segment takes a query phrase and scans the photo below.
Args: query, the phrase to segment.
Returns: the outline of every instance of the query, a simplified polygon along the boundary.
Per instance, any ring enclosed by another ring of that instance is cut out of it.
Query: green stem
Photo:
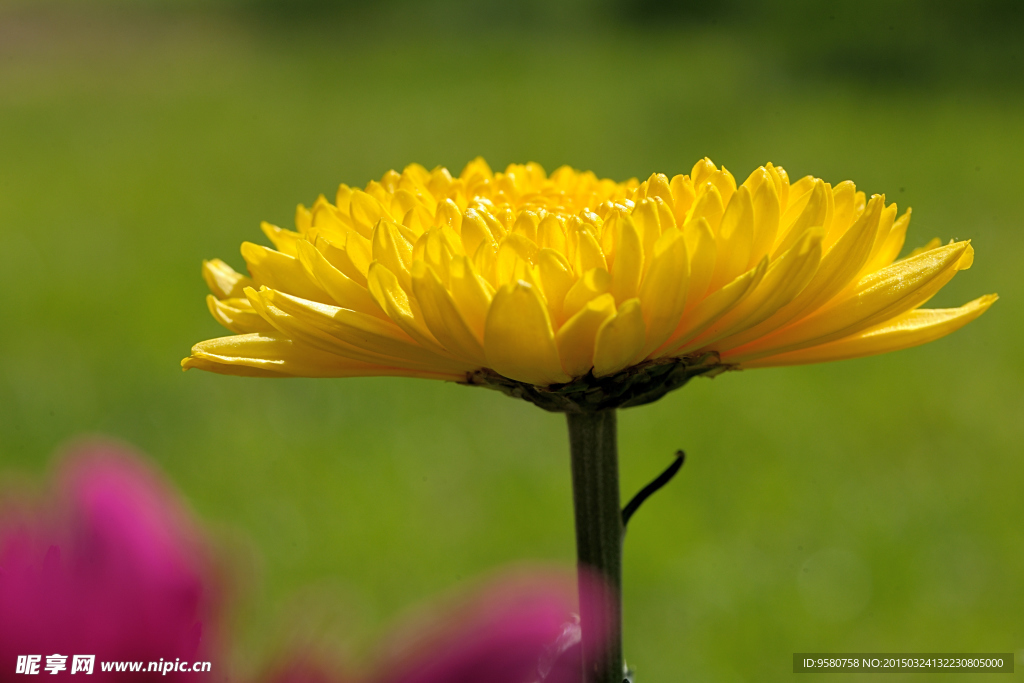
[[[609,588],[607,602],[601,609],[610,626],[609,638],[603,647],[593,647],[593,630],[587,628],[595,617],[588,613],[592,607],[581,601],[581,622],[584,658],[583,683],[622,683],[624,676],[621,635],[621,579],[623,530],[619,495],[616,414],[614,409],[596,412],[567,413],[570,444],[578,565],[581,572],[589,571],[603,578]],[[587,656],[595,651],[597,656]]]

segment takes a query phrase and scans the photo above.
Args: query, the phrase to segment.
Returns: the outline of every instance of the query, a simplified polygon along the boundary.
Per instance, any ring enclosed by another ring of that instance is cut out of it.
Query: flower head
[[[93,675],[100,680],[114,680],[124,674],[101,672],[98,661],[195,659],[207,649],[200,643],[218,604],[196,534],[174,494],[142,463],[118,449],[99,445],[76,453],[61,470],[52,513],[15,513],[9,508],[0,518],[0,660],[4,667],[0,681],[13,674],[18,655],[59,653],[66,657],[64,674],[72,672],[72,655],[95,655]],[[142,673],[135,680],[163,679],[162,674]],[[171,673],[167,681],[183,675]]]
[[[645,181],[616,182],[563,166],[549,175],[537,164],[513,165],[498,174],[477,158],[455,178],[444,167],[431,171],[414,164],[357,190],[342,184],[333,204],[321,196],[310,209],[298,206],[295,231],[261,225],[275,249],[244,242],[241,249],[250,276],[237,273],[221,260],[203,262],[211,314],[236,335],[200,342],[182,364],[225,374],[330,377],[397,375],[443,379],[498,388],[552,410],[582,410],[642,404],[698,375],[736,369],[838,360],[911,347],[946,335],[983,313],[997,297],[984,296],[956,309],[921,310],[921,306],[974,258],[969,241],[931,242],[898,261],[911,216],[877,194],[868,198],[848,180],[833,186],[811,175],[791,183],[783,168],[768,163],[738,184],[730,173],[704,158],[686,175],[653,174]]]

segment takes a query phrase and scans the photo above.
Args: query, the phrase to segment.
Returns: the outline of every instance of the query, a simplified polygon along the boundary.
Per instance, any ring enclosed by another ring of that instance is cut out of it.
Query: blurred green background
[[[420,380],[258,380],[179,372],[178,362],[195,342],[224,333],[207,314],[199,261],[218,255],[240,269],[239,243],[261,239],[259,220],[289,225],[296,205],[414,161],[456,169],[481,154],[495,167],[533,159],[550,170],[564,163],[618,178],[685,172],[704,154],[742,177],[767,160],[835,182],[848,178],[915,210],[907,249],[936,236],[974,239],[976,265],[940,292],[935,305],[952,307],[989,291],[1003,298],[987,315],[954,336],[915,350],[838,364],[734,373],[693,383],[653,405],[620,414],[623,497],[631,495],[684,447],[690,457],[680,476],[635,516],[625,548],[626,654],[642,681],[788,681],[793,651],[1022,651],[1024,647],[1024,375],[1021,259],[1024,254],[1024,66],[1021,3],[790,3],[681,3],[635,0],[482,3],[448,2],[8,2],[0,6],[0,448],[4,480],[41,479],[59,446],[83,432],[114,435],[150,453],[212,528],[239,571],[236,660],[241,671],[256,669],[287,639],[310,633],[355,658],[407,606],[503,564],[525,559],[571,563],[574,554],[567,444],[563,419],[491,392]]]

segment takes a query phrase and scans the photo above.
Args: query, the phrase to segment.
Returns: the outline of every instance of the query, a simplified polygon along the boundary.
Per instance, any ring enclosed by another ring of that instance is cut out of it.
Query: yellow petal
[[[434,338],[426,325],[416,299],[410,297],[400,284],[398,278],[379,262],[375,262],[369,267],[368,288],[375,300],[399,328],[423,347],[443,356],[449,355]]]
[[[311,227],[312,221],[312,215],[310,211],[305,208],[302,204],[299,204],[296,209],[295,220],[296,229],[301,233],[303,233]]]
[[[724,213],[724,204],[720,193],[713,183],[707,182],[698,189],[697,198],[690,210],[686,222],[696,221],[702,218],[706,221],[713,234],[717,234],[721,219]]]
[[[292,256],[296,256],[296,243],[305,241],[302,234],[287,230],[282,229],[267,222],[263,221],[260,226],[262,230],[278,251]]]
[[[669,179],[663,173],[653,173],[646,182],[647,186],[646,196],[649,198],[659,197],[665,202],[672,202],[672,196]]]
[[[859,280],[883,267],[879,257],[881,253],[893,226],[897,208],[895,204],[890,204],[882,209],[879,218],[876,236],[869,258],[855,279]],[[884,195],[876,195],[871,198],[880,197],[884,205]]]
[[[734,357],[744,361],[826,343],[845,337],[883,322],[921,305],[953,277],[957,271],[970,264],[973,252],[968,242],[958,242],[896,263],[861,280],[849,295],[838,297],[816,313],[773,334],[736,349]]]
[[[579,215],[583,223],[587,226],[586,230],[590,231],[594,236],[602,235],[603,219],[595,213],[585,208]]]
[[[821,226],[825,228],[825,235],[830,231],[834,215],[834,197],[832,187],[829,183],[825,182],[824,184],[825,192],[825,204],[826,206],[824,219],[823,220]]]
[[[422,234],[415,244],[413,250],[413,262],[421,261],[432,268],[446,287],[449,282],[449,276],[450,263],[454,255],[461,253],[461,238],[447,225],[441,225],[429,229]]]
[[[723,166],[722,169],[715,171],[705,178],[703,182],[711,182],[716,188],[721,196],[723,207],[728,204],[737,188],[735,180],[731,173]]]
[[[347,231],[344,247],[351,260],[355,265],[359,272],[365,276],[368,272],[369,264],[374,260],[371,240],[364,237],[353,230]]]
[[[498,245],[484,241],[480,244],[472,259],[476,271],[495,289],[501,284],[498,278],[497,257]]]
[[[795,319],[815,311],[846,288],[854,276],[859,272],[869,256],[875,238],[877,222],[883,202],[879,198],[872,201],[853,227],[848,230],[824,257],[813,278],[794,300],[782,307],[761,323],[748,328],[716,343],[715,348],[720,351],[737,347],[768,334]]]
[[[452,229],[458,235],[461,231],[461,227],[463,219],[462,214],[457,204],[450,199],[446,199],[438,203],[435,215],[434,226],[446,226]]]
[[[402,176],[392,168],[383,175],[379,184],[383,189],[387,195],[392,194],[397,191]]]
[[[252,307],[247,299],[239,298],[220,300],[211,294],[206,299],[209,311],[216,321],[228,329],[238,334],[245,334],[255,332],[270,332],[274,330],[273,326],[261,317]]]
[[[611,294],[604,294],[590,301],[561,327],[555,337],[562,367],[569,376],[578,377],[586,374],[593,365],[596,337],[599,329],[604,322],[616,314],[615,300]]]
[[[645,328],[640,301],[634,298],[622,303],[614,317],[608,318],[600,327],[597,333],[594,351],[593,372],[595,377],[607,376],[632,365],[640,359],[645,341]]]
[[[788,210],[781,221],[780,231],[783,235],[773,251],[773,258],[777,258],[782,253],[788,250],[811,228],[823,226],[827,211],[826,187],[824,182],[818,179],[814,179],[804,204],[802,200]]]
[[[248,277],[238,273],[222,260],[218,259],[203,260],[202,267],[202,275],[211,292],[219,299],[236,298],[244,297],[244,289],[252,285],[252,280]]]
[[[587,230],[578,231],[578,243],[576,251],[575,270],[577,274],[582,274],[596,268],[607,270],[607,264],[602,250],[596,238]]]
[[[513,234],[519,235],[536,244],[537,238],[537,230],[540,220],[536,212],[527,210],[521,212],[513,225],[512,230]]]
[[[448,189],[452,185],[453,179],[448,169],[441,167],[433,169],[430,173],[430,177],[427,183],[427,187],[435,197],[440,198],[446,196]]]
[[[399,283],[407,293],[411,291],[411,276],[410,272],[413,256],[413,243],[409,242],[394,223],[386,220],[381,220],[374,226],[372,241],[372,254],[373,260],[381,264],[397,277]]]
[[[754,223],[753,204],[749,190],[742,186],[734,195],[725,210],[717,237],[717,256],[715,269],[709,287],[712,291],[717,290],[747,270],[754,236]]]
[[[677,225],[681,225],[684,221],[696,197],[694,187],[689,176],[683,175],[675,175],[670,182],[670,187],[672,191],[673,200],[671,206]]]
[[[568,263],[564,257],[555,250],[545,248],[538,252],[536,263],[536,276],[540,283],[549,310],[550,316],[556,327],[560,326],[564,320],[563,307],[566,296],[576,280]]]
[[[507,235],[511,226],[512,216],[508,215],[509,225],[507,226],[499,220],[495,214],[481,207],[477,207],[478,214],[483,218],[495,241],[498,241]]]
[[[873,254],[864,271],[870,273],[891,265],[899,254],[903,247],[912,212],[909,207],[900,218],[893,223],[877,252]],[[892,205],[894,215],[896,205]]]
[[[839,340],[817,346],[757,359],[743,364],[744,368],[779,366],[834,361],[880,354],[912,347],[933,341],[954,332],[982,314],[999,298],[993,294],[981,297],[961,307],[952,309],[917,309],[872,328]],[[723,360],[729,360],[727,353]]]
[[[762,166],[760,170],[763,175],[756,189],[753,193],[754,234],[747,268],[752,267],[771,251],[776,239],[780,222],[780,202],[775,183],[769,173]]]
[[[522,235],[515,233],[508,235],[500,241],[497,253],[497,262],[498,282],[505,283],[513,280],[517,270],[518,264],[532,265],[539,250],[536,244]]]
[[[823,226],[807,231],[793,246],[778,259],[771,263],[764,277],[754,290],[729,312],[721,317],[678,353],[687,353],[691,350],[702,347],[718,350],[716,341],[761,323],[795,298],[807,285],[814,275],[821,259],[821,243],[825,232]]]
[[[183,360],[181,364],[184,369],[196,368],[221,374],[258,377],[314,377],[407,376],[439,379],[460,380],[462,375],[449,373],[420,371],[375,365],[344,358],[295,341],[276,333],[268,334],[252,333],[208,340],[195,345],[192,350],[192,356]]]
[[[378,200],[365,192],[358,190],[354,190],[350,198],[350,215],[353,226],[360,235],[367,238],[371,238],[374,232],[375,227],[382,218],[387,219],[392,218]]]
[[[557,252],[564,252],[566,247],[565,228],[563,222],[557,214],[551,213],[546,216],[540,222],[537,229],[537,243],[542,249],[546,248],[554,250]]]
[[[489,366],[500,374],[518,381],[541,385],[568,382],[571,378],[562,370],[551,325],[544,303],[534,288],[524,283],[514,282],[504,286],[497,291],[490,307],[485,327],[485,351]]]
[[[776,190],[780,205],[780,211],[787,209],[790,193],[790,185],[788,175],[783,167],[774,165],[770,162],[764,166],[776,187]]]
[[[328,331],[338,327],[336,322],[324,322],[316,312],[300,311],[294,306],[294,302],[313,303],[302,300],[289,301],[278,293],[278,302],[300,315],[293,315],[280,308],[272,301],[273,291],[265,289],[258,292],[249,287],[246,293],[254,309],[277,330],[285,336],[298,342],[347,359],[365,363],[429,371],[457,371],[464,372],[466,368],[447,359],[429,356],[425,359],[401,358],[383,353],[379,348],[369,349],[346,341]],[[351,321],[358,325],[358,320]],[[361,334],[356,330],[355,335]]]
[[[624,214],[619,214],[613,225],[615,248],[614,259],[612,260],[611,271],[612,278],[611,292],[617,303],[636,297],[643,265],[643,249],[640,237],[630,217]]]
[[[854,223],[857,217],[856,210],[856,188],[854,183],[847,180],[836,185],[832,190],[834,211],[832,221],[823,243],[823,249],[827,252]]]
[[[696,187],[703,184],[711,174],[718,170],[710,158],[706,157],[695,163],[691,170],[690,177]]]
[[[480,213],[473,209],[469,209],[464,216],[462,223],[461,238],[463,245],[466,254],[474,254],[482,242],[496,243],[495,239]]]
[[[689,277],[689,261],[684,237],[678,229],[671,228],[662,235],[654,246],[650,262],[639,291],[639,296],[645,324],[646,338],[643,353],[645,357],[664,343],[679,324],[686,302]]]
[[[741,302],[760,282],[769,266],[769,260],[766,256],[757,266],[737,278],[731,283],[702,300],[691,310],[687,310],[680,324],[669,340],[658,349],[656,356],[661,357],[676,355],[680,349]]]
[[[347,215],[350,209],[350,205],[352,190],[347,184],[341,183],[337,192],[335,204],[338,209]]]
[[[610,274],[602,268],[594,268],[587,272],[575,282],[566,294],[562,309],[562,317],[567,318],[572,317],[588,302],[601,295],[610,291],[612,282]]]
[[[412,278],[413,291],[422,311],[426,324],[433,335],[451,354],[481,367],[486,364],[482,345],[473,334],[449,293],[444,287],[434,270],[421,261],[414,263]]]
[[[469,182],[475,177],[479,177],[485,179],[489,179],[493,178],[493,174],[492,170],[483,157],[479,156],[467,163],[459,177]]]
[[[412,235],[412,239],[434,226],[434,218],[426,207],[421,204],[418,204],[403,214],[401,225],[409,232],[403,232],[403,235],[408,234]]]
[[[359,360],[372,359],[376,356],[394,358],[396,363],[403,362],[417,367],[447,371],[463,371],[474,368],[473,362],[438,355],[420,345],[392,323],[350,310],[298,299],[272,290],[264,290],[258,293],[261,300],[277,308],[298,322],[323,333],[352,347],[372,354]]]
[[[317,200],[316,204],[313,208],[312,225],[301,227],[303,221],[296,217],[296,224],[300,225],[299,230],[307,240],[314,241],[319,234],[336,241],[347,231],[356,229],[352,226],[352,220],[348,215],[326,201],[322,202]],[[275,241],[275,234],[267,233],[271,241]],[[266,227],[262,231],[267,232]]]
[[[337,242],[318,234],[313,244],[321,254],[337,269],[361,286],[366,286],[366,275],[372,256],[369,241],[357,234],[354,230],[350,230],[346,234],[338,236]]]
[[[365,287],[357,283],[336,268],[312,245],[302,240],[297,246],[297,256],[306,271],[328,294],[336,305],[385,319],[387,315],[376,302]]]
[[[631,216],[635,228],[640,237],[643,247],[643,256],[648,257],[652,253],[654,246],[661,234],[662,230],[659,208],[659,204],[654,199],[644,199],[637,203]]]
[[[747,187],[753,196],[756,196],[756,192],[765,181],[770,181],[770,177],[765,169],[762,165],[749,174],[742,184],[742,186]]]
[[[793,302],[793,317],[806,314],[816,310],[841,292],[850,284],[856,284],[859,280],[858,273],[863,272],[863,264],[869,259],[878,225],[883,211],[884,198],[876,197],[870,202],[852,227],[830,248],[812,282],[798,300]]]
[[[467,324],[479,343],[483,344],[486,317],[494,292],[493,287],[483,278],[478,275],[468,257],[464,256],[458,256],[453,259],[450,269],[450,284],[452,298]]]
[[[679,223],[676,220],[671,205],[659,196],[652,197],[657,209],[661,233],[671,228],[678,228]],[[656,237],[652,235],[644,237],[645,251],[646,255],[647,249],[652,240],[656,242]]]
[[[285,291],[305,299],[326,303],[330,301],[330,297],[306,272],[297,258],[245,241],[241,246],[241,254],[245,260],[255,285],[264,286],[281,291]]]
[[[711,280],[717,260],[717,248],[714,236],[706,221],[702,219],[695,222],[692,221],[684,225],[683,230],[687,251],[690,259],[689,269],[690,275],[686,310],[691,310],[710,292],[708,286]]]
[[[811,196],[810,193],[813,189],[818,179],[810,175],[806,175],[790,185],[789,197],[789,201],[785,206],[783,214],[785,227],[791,225],[797,216],[803,211]]]
[[[903,260],[914,257],[920,254],[942,246],[942,239],[935,237],[928,241],[925,245],[913,249]]]
[[[365,192],[383,204],[389,199],[389,194],[382,183],[372,180],[365,186]]]

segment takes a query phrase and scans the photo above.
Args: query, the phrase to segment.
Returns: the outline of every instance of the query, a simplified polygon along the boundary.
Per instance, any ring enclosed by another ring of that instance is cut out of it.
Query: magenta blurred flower
[[[207,633],[221,606],[200,534],[172,490],[142,460],[119,447],[98,445],[78,449],[61,464],[45,505],[0,506],[0,682],[25,680],[16,668],[18,656],[41,655],[37,671],[44,675],[51,654],[66,657],[61,675],[71,675],[73,655],[95,655],[91,681],[202,680],[191,672],[102,671],[101,662],[200,661],[212,658]],[[608,603],[599,580],[583,581],[583,594],[578,601],[575,577],[549,570],[525,569],[504,575],[422,611],[387,638],[367,676],[344,677],[315,657],[297,657],[265,679],[274,683],[339,683],[356,680],[366,683],[579,683],[582,663],[577,612],[581,603],[597,616],[589,625],[601,633],[606,627],[598,606]]]
[[[509,574],[489,582],[456,602],[429,611],[398,634],[386,652],[383,671],[372,679],[377,683],[579,683],[581,668],[575,577],[548,571],[533,570]],[[586,594],[580,597],[594,606],[605,604],[599,594],[603,589],[596,579],[582,582]],[[604,624],[595,624],[595,628],[604,629]]]
[[[531,569],[505,574],[469,592],[424,609],[385,639],[371,672],[362,678],[346,677],[308,664],[309,659],[299,658],[267,679],[272,683],[341,683],[358,679],[370,683],[579,683],[582,664],[575,577],[554,571]],[[595,614],[599,614],[598,605],[606,604],[603,586],[596,580],[586,580],[583,599]],[[603,632],[607,627],[604,619],[596,618],[593,627]]]
[[[303,658],[290,661],[274,669],[270,675],[265,676],[261,679],[267,683],[345,683],[351,679],[338,673],[336,666],[312,659]]]
[[[204,639],[219,606],[204,548],[196,528],[171,490],[141,459],[114,445],[95,445],[79,448],[60,465],[47,506],[0,512],[0,681],[24,679],[15,673],[18,655],[42,655],[41,674],[51,654],[67,655],[65,676],[71,673],[73,655],[95,655],[94,673],[88,680],[176,680],[189,674],[122,673],[101,671],[100,661],[164,661],[210,659]]]

